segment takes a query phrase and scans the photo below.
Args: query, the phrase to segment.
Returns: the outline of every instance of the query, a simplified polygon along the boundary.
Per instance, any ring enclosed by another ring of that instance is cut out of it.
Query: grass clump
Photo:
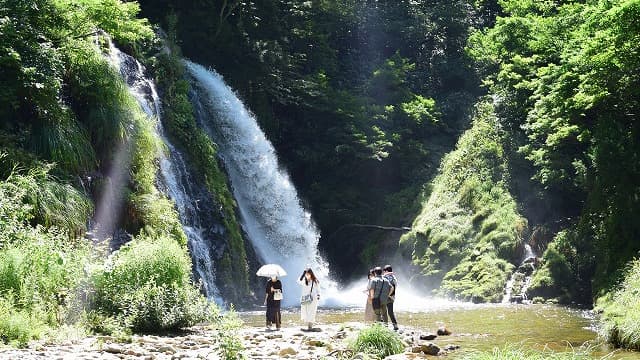
[[[400,247],[403,255],[412,259],[414,264],[421,268],[421,275],[436,288],[440,285],[441,293],[476,302],[494,302],[500,299],[505,285],[513,268],[512,262],[518,258],[523,233],[528,223],[518,212],[516,203],[508,189],[507,160],[502,147],[502,134],[490,102],[481,102],[477,107],[472,127],[464,133],[457,144],[457,148],[443,159],[439,175],[433,181],[432,191],[424,202],[422,211],[413,223],[412,230],[401,238]]]
[[[358,333],[357,337],[350,342],[349,347],[352,350],[357,353],[364,353],[376,356],[381,359],[391,355],[402,353],[404,350],[405,346],[398,334],[383,326],[378,324],[375,324],[370,327],[365,328]]]
[[[191,271],[191,262],[186,250],[173,239],[165,237],[154,239],[146,237],[138,237],[113,254],[104,268],[98,271],[94,278],[95,290],[95,318],[113,317],[121,327],[133,331],[154,332],[181,328],[211,319],[213,310],[190,279]],[[118,326],[113,326],[100,331],[110,332],[117,330]]]
[[[502,348],[495,348],[491,351],[480,351],[467,354],[461,356],[460,359],[465,360],[519,360],[523,359],[532,360],[574,360],[591,359],[589,348],[584,348],[582,347],[577,349],[569,348],[564,352],[556,352],[548,349],[542,350],[527,349],[522,347],[517,347],[513,345],[508,345]]]
[[[530,286],[527,291],[528,297],[541,297],[545,299],[554,299],[561,303],[567,304],[573,300],[572,294],[576,293],[576,286],[579,282],[575,275],[576,271],[571,264],[576,256],[575,250],[571,244],[575,233],[570,230],[564,230],[559,232],[548,246],[543,255],[543,261],[541,267],[533,274]]]
[[[637,259],[629,263],[622,281],[617,289],[602,297],[597,302],[597,309],[603,312],[600,319],[602,326],[602,331],[609,342],[613,343],[616,347],[623,347],[640,351],[640,261]]]

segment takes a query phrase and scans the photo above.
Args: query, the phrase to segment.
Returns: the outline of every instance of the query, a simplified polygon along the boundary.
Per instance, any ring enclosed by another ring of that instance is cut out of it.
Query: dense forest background
[[[638,97],[638,5],[635,1],[568,3],[501,1],[341,1],[203,1],[198,3],[141,1],[144,15],[168,28],[174,28],[185,56],[213,66],[227,78],[254,111],[311,210],[322,232],[321,245],[342,277],[358,274],[373,262],[396,252],[399,233],[360,227],[352,224],[410,226],[421,211],[429,220],[415,222],[413,230],[403,237],[402,250],[437,287],[445,276],[458,279],[475,270],[474,281],[501,259],[516,265],[526,241],[548,260],[531,288],[533,293],[583,303],[615,283],[626,263],[637,255],[639,230],[632,216],[638,213],[639,190],[637,105]],[[461,133],[472,126],[472,117],[483,117],[496,131],[492,144],[471,144],[450,175],[443,161],[440,177],[436,179],[444,155],[453,150]],[[478,172],[487,167],[486,174],[456,184],[455,173]],[[487,252],[486,268],[471,260],[471,268],[453,268],[478,256]],[[439,205],[435,199],[440,193],[454,190],[459,193]],[[501,275],[488,293],[495,293],[507,279]],[[493,110],[473,110],[478,101],[488,102]],[[476,296],[464,286],[453,292]],[[356,273],[352,259],[360,259]]]
[[[559,1],[441,1],[367,0],[257,1],[211,0],[187,1],[7,0],[0,5],[0,177],[0,290],[0,318],[51,326],[72,313],[71,307],[91,303],[90,319],[96,328],[108,323],[133,330],[177,326],[206,318],[206,309],[190,281],[186,239],[173,205],[156,187],[158,138],[118,76],[95,47],[106,47],[97,30],[107,31],[119,47],[143,61],[159,84],[171,137],[186,150],[212,197],[222,206],[220,218],[229,233],[218,269],[226,282],[240,284],[225,290],[235,300],[249,293],[251,279],[243,271],[253,255],[236,219],[233,200],[215,156],[215,146],[195,123],[179,54],[218,70],[255,113],[321,231],[320,245],[339,279],[360,278],[371,265],[380,261],[407,264],[408,281],[438,294],[476,302],[499,301],[507,280],[529,246],[542,258],[529,289],[529,297],[599,307],[614,341],[626,346],[639,346],[625,334],[640,334],[640,310],[630,294],[637,293],[640,202],[640,133],[638,115],[640,95],[640,0]],[[120,254],[115,270],[89,255],[89,244],[82,240],[95,203],[109,181],[106,176],[117,145],[134,148],[120,225],[131,241]],[[178,300],[185,305],[167,320],[156,316]],[[89,262],[95,269],[87,283],[74,283]],[[155,316],[142,309],[151,297],[160,305]],[[23,256],[40,248],[37,262]],[[58,309],[33,317],[41,308]],[[130,273],[145,273],[146,278],[130,278]],[[161,277],[149,269],[166,269]],[[56,251],[42,251],[41,242]]]
[[[394,255],[400,233],[364,228],[353,225],[409,226],[418,212],[428,182],[435,176],[442,156],[453,148],[457,138],[468,125],[473,104],[482,91],[473,60],[463,51],[470,31],[491,23],[498,5],[491,3],[476,7],[470,2],[347,1],[343,2],[322,1],[200,2],[142,2],[143,13],[166,28],[175,27],[184,55],[200,63],[210,64],[230,82],[256,114],[321,229],[321,246],[327,253],[338,277],[360,276],[381,254]]]

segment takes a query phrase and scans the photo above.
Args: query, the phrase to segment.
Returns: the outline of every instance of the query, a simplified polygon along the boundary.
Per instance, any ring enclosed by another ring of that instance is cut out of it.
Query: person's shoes
[[[393,324],[393,330],[396,331],[399,329],[398,325],[397,324]]]

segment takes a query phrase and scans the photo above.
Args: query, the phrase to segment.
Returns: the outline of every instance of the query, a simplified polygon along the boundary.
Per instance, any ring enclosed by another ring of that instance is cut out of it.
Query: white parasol
[[[287,274],[285,270],[279,265],[275,264],[266,264],[261,267],[256,273],[256,275],[264,277],[272,277],[274,276],[279,277],[286,276]]]

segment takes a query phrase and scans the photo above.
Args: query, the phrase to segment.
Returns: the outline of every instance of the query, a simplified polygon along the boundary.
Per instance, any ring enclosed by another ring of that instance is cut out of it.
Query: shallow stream
[[[453,335],[439,337],[433,342],[440,346],[451,344],[460,345],[460,349],[447,358],[455,358],[464,353],[475,350],[490,350],[496,347],[503,347],[508,344],[541,350],[547,348],[557,352],[567,351],[587,344],[594,358],[619,359],[640,359],[640,353],[611,349],[598,338],[595,319],[593,312],[552,305],[533,305],[499,304],[480,305],[465,303],[423,300],[419,310],[415,303],[411,311],[399,309],[395,311],[402,331],[413,328],[425,333],[434,333],[442,322]],[[319,327],[325,324],[363,321],[363,308],[350,306],[341,308],[320,308],[318,316]],[[240,317],[244,320],[245,326],[264,327],[264,312],[260,311],[240,312]],[[298,308],[283,310],[283,327],[300,327]]]

